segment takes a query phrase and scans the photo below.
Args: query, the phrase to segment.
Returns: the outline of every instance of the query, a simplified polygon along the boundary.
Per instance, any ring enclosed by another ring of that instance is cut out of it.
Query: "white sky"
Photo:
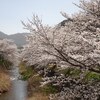
[[[24,32],[27,31],[23,29],[23,25],[21,24],[21,20],[25,21],[26,22],[27,22],[27,18],[31,19],[32,18],[32,14],[38,14],[45,24],[52,25],[54,25],[58,23],[64,19],[61,15],[60,12],[61,11],[63,11],[69,14],[72,14],[78,11],[79,9],[73,4],[72,4],[73,2],[77,4],[79,4],[79,0],[0,0],[0,31],[1,31],[7,34],[12,34],[20,32],[20,33],[22,32]]]

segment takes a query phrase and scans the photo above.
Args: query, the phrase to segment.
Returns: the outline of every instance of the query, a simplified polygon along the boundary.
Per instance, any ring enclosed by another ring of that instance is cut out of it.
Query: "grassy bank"
[[[0,94],[1,94],[8,91],[10,87],[11,83],[10,78],[8,74],[8,71],[6,70],[10,69],[10,68],[12,64],[12,63],[7,60],[5,60],[3,56],[0,55]]]
[[[26,67],[25,63],[21,62],[23,63],[20,63],[19,67],[19,71],[22,76],[22,80],[27,80],[28,82],[28,96],[29,94],[28,100],[48,100],[48,96],[44,91],[46,90],[42,91],[44,90],[40,87],[40,83],[42,79],[42,77],[37,75],[37,71],[36,73],[31,67]]]
[[[41,93],[34,93],[30,98],[29,96],[28,100],[48,100],[48,96]]]
[[[8,76],[5,72],[1,71],[0,72],[0,93],[3,93],[8,91],[10,87],[10,83],[11,85],[9,74]]]

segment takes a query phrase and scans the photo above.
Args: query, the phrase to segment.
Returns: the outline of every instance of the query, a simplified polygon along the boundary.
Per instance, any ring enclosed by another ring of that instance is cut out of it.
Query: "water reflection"
[[[18,68],[15,69],[10,72],[12,78],[10,78],[15,80],[12,80],[12,85],[10,91],[0,96],[0,100],[26,100],[27,96],[27,83],[28,82],[24,81],[18,79],[19,73],[18,72]]]

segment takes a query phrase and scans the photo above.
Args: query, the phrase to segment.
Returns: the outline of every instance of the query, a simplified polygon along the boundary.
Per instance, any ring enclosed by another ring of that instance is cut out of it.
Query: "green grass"
[[[53,94],[58,92],[58,88],[49,84],[50,85],[46,85],[42,87],[42,92],[48,95],[49,94]]]
[[[66,77],[69,76],[78,78],[81,73],[82,73],[80,69],[70,68],[65,68],[67,69],[60,70],[59,73],[64,74]],[[98,73],[87,71],[84,72],[84,76],[85,76],[83,80],[84,82],[95,81],[100,81],[100,74]]]
[[[65,68],[67,69],[63,69],[59,71],[60,74],[64,74],[66,76],[75,76],[76,77],[77,75],[78,77],[81,72],[81,70],[80,69],[70,68]]]
[[[12,63],[7,60],[5,60],[5,59],[0,57],[0,69],[9,69],[12,64]]]
[[[93,72],[88,72],[90,71],[86,72],[86,74],[84,80],[85,81],[87,82],[92,81],[100,81],[100,74]]]
[[[27,67],[25,64],[25,62],[24,64],[23,62],[19,64],[19,71],[22,76],[22,80],[28,80],[34,73],[34,72],[31,67]]]
[[[21,74],[22,76],[22,80],[28,80],[33,74],[33,73],[32,69],[28,68],[25,72]]]

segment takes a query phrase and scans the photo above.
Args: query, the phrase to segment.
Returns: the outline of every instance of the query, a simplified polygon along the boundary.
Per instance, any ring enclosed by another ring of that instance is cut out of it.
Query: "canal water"
[[[10,91],[5,93],[0,96],[0,100],[27,100],[27,81],[20,80],[19,78],[20,74],[19,75],[18,67],[14,68],[13,69],[9,71],[10,75],[10,80],[11,78],[12,83]]]

